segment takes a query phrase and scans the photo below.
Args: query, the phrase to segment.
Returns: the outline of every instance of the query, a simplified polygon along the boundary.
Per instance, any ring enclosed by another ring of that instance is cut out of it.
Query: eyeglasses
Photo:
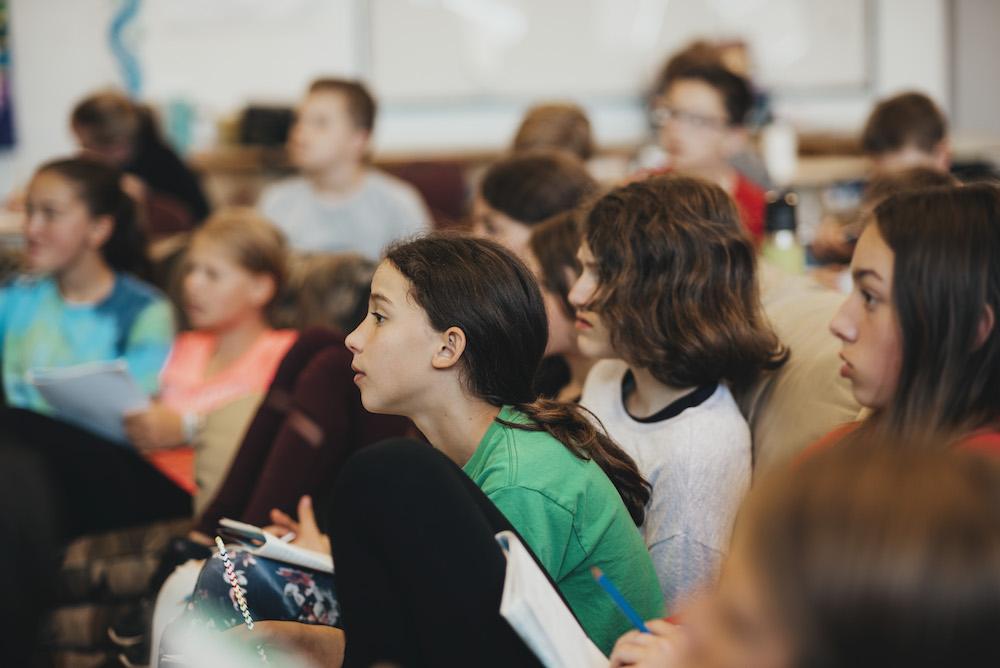
[[[730,125],[726,120],[715,117],[703,115],[670,107],[663,106],[654,108],[651,112],[651,120],[656,127],[663,127],[669,120],[673,119],[680,123],[696,128],[715,129],[722,129]]]

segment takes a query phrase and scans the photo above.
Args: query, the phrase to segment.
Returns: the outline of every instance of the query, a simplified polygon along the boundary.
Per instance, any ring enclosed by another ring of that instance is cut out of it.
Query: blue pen
[[[643,633],[650,633],[642,619],[630,605],[619,591],[603,573],[597,566],[591,568],[592,575],[600,586],[605,590],[623,613],[627,617],[634,627]]]

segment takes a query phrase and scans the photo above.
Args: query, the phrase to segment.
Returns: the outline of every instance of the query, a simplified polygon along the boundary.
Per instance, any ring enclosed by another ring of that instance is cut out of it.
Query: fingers
[[[646,622],[646,626],[654,636],[667,637],[673,635],[677,628],[675,625],[661,619],[654,619]]]
[[[298,506],[299,525],[306,530],[311,530],[315,529],[318,533],[319,530],[313,509],[311,497],[307,495],[301,497]]]
[[[651,639],[651,635],[641,633],[637,631],[630,631],[621,637],[615,645],[611,657],[611,667],[614,668],[633,665],[644,659],[647,653],[647,648]]]
[[[276,524],[272,524],[261,528],[264,532],[268,533],[280,538],[287,534],[292,533],[292,530],[284,526]]]
[[[289,531],[299,531],[299,523],[279,509],[272,509],[270,513],[271,521],[278,527],[282,527],[285,531],[282,533]]]

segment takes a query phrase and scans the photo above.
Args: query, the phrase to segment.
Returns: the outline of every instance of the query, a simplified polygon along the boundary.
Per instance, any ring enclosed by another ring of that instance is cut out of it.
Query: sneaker
[[[146,641],[149,627],[151,622],[151,611],[148,603],[142,601],[121,613],[108,628],[107,633],[112,643],[121,648],[129,648],[137,646]]]
[[[144,642],[143,643],[127,648],[120,652],[117,657],[120,665],[126,668],[150,668],[150,648],[148,644]]]

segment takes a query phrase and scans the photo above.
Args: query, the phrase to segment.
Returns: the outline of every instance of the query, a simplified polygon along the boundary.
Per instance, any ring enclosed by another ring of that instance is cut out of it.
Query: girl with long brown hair
[[[779,367],[787,356],[761,313],[757,290],[753,244],[740,224],[735,204],[718,185],[688,177],[663,175],[614,190],[598,201],[588,213],[579,257],[584,270],[568,296],[577,310],[578,345],[583,354],[600,359],[587,378],[580,404],[592,411],[636,462],[653,487],[643,532],[669,605],[713,572],[728,541],[733,516],[751,481],[751,435],[729,389],[749,384],[762,369]]]
[[[648,553],[635,526],[642,523],[649,489],[630,457],[593,425],[575,405],[537,399],[532,379],[547,342],[545,312],[538,286],[526,266],[497,244],[477,239],[429,237],[391,248],[373,278],[370,316],[348,338],[364,406],[372,412],[406,415],[441,454],[404,444],[397,460],[377,448],[358,459],[379,464],[366,472],[350,464],[339,479],[341,489],[334,494],[331,540],[339,578],[355,583],[360,599],[371,601],[372,593],[408,577],[428,577],[415,572],[415,563],[432,570],[440,555],[466,554],[471,533],[460,530],[463,525],[437,527],[454,513],[485,526],[493,521],[477,507],[491,502],[520,534],[543,565],[594,642],[606,650],[629,624],[592,580],[590,568],[598,565],[647,616],[662,613],[662,598]],[[373,647],[385,633],[366,625],[366,609],[377,617],[387,613],[352,597],[352,585],[338,586],[345,612],[348,658],[387,659],[419,664],[417,647],[408,648],[406,655],[380,656]],[[449,573],[477,572],[482,566],[447,557]],[[436,545],[409,545],[404,538],[416,528]],[[444,507],[428,505],[450,487],[460,490]],[[364,555],[373,551],[400,554],[377,565]],[[393,482],[390,487],[369,485],[370,476]],[[486,606],[496,615],[498,597]],[[500,526],[479,533],[491,537]],[[413,618],[400,627],[423,623]]]
[[[849,379],[857,401],[872,412],[867,419],[846,429],[883,430],[903,445],[928,430],[945,430],[956,433],[962,446],[1000,451],[1000,336],[996,323],[1000,296],[1000,189],[987,185],[935,188],[891,197],[878,206],[859,240],[852,260],[853,290],[830,325],[832,333],[842,340],[842,375]],[[829,441],[845,434],[842,429],[825,440]]]

